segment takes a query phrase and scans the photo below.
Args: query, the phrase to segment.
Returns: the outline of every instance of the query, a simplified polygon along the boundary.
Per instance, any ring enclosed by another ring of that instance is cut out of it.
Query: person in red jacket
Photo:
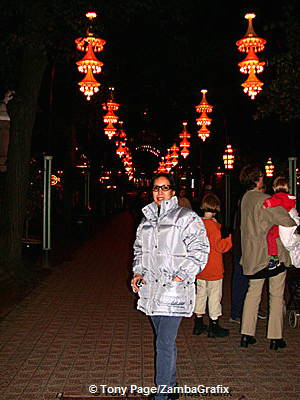
[[[274,193],[272,197],[266,199],[263,204],[263,208],[268,208],[272,207],[281,206],[287,210],[288,212],[296,206],[296,197],[288,193],[289,187],[289,183],[287,178],[279,176],[273,181],[273,187]],[[269,230],[267,234],[268,254],[270,257],[268,264],[268,269],[274,269],[279,265],[278,250],[276,241],[279,236],[279,229],[278,225],[273,225]]]
[[[197,287],[195,309],[194,307],[195,319],[193,334],[198,335],[206,331],[208,332],[208,337],[225,337],[229,335],[229,330],[221,327],[218,322],[218,318],[222,315],[222,309],[221,305],[223,276],[224,270],[222,254],[230,250],[232,246],[232,241],[231,234],[222,240],[221,233],[221,225],[215,218],[217,213],[220,212],[220,200],[214,193],[209,193],[203,197],[200,208],[204,213],[203,221],[206,229],[210,245],[210,251],[207,263],[203,271],[196,276],[196,283]],[[208,328],[204,323],[203,318],[206,312],[206,307],[208,301],[209,324]]]

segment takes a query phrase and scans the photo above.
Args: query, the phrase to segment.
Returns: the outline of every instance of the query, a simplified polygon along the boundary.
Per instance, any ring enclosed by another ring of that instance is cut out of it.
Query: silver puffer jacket
[[[140,289],[139,294],[138,309],[149,315],[182,316],[191,316],[193,312],[195,299],[195,275],[203,270],[207,262],[209,250],[209,243],[204,225],[200,217],[194,211],[178,206],[177,196],[173,196],[170,200],[161,201],[160,213],[158,217],[158,206],[153,202],[142,209],[145,216],[138,227],[136,239],[134,245],[134,260],[133,269],[134,275],[141,274],[146,283]],[[184,280],[181,282],[172,281],[176,275]]]

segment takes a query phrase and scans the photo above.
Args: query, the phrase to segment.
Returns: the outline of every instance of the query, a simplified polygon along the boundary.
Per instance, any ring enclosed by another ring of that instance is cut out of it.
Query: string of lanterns
[[[90,12],[85,15],[90,22],[89,26],[84,37],[77,38],[75,41],[76,46],[79,51],[84,52],[84,56],[76,63],[79,72],[85,74],[84,78],[78,83],[80,90],[89,102],[93,95],[99,91],[100,84],[93,75],[101,73],[103,64],[94,54],[103,51],[106,41],[96,36],[92,31],[92,23],[98,14]],[[239,51],[246,54],[245,59],[238,63],[241,73],[248,75],[247,79],[241,85],[252,100],[262,89],[263,83],[257,78],[256,74],[263,72],[266,63],[260,61],[256,53],[263,51],[266,43],[265,39],[258,37],[254,30],[252,21],[255,17],[255,13],[248,13],[244,16],[248,21],[248,27],[245,36],[236,42]],[[110,92],[108,101],[102,104],[102,108],[106,113],[103,118],[105,124],[104,133],[110,140],[115,137],[116,153],[121,159],[130,180],[133,176],[132,157],[126,143],[127,138],[123,127],[123,123],[116,114],[120,105],[114,101],[114,88],[109,88]],[[178,163],[179,153],[185,160],[190,152],[190,144],[189,140],[191,136],[187,129],[187,122],[183,122],[183,129],[179,135],[180,142],[178,147],[176,142],[168,149],[165,156],[161,158],[158,171],[163,172],[170,172]],[[206,96],[207,90],[202,88],[202,98],[199,104],[195,107],[200,116],[196,119],[196,123],[200,128],[197,132],[199,137],[203,142],[209,137],[211,132],[208,128],[211,124],[212,120],[208,115],[212,112],[214,107],[207,102]],[[223,157],[225,169],[233,169],[234,159],[233,148],[227,143]],[[267,175],[273,173],[274,167],[270,157],[265,167]],[[118,123],[119,129],[114,125]]]
[[[109,93],[108,100],[104,103],[102,105],[103,110],[108,112],[103,116],[103,121],[106,125],[104,128],[104,132],[110,141],[113,138],[115,138],[116,152],[117,156],[121,159],[126,173],[130,181],[133,178],[134,169],[132,165],[132,157],[129,149],[126,144],[127,140],[127,136],[125,131],[123,127],[123,121],[119,121],[119,117],[115,113],[119,110],[120,104],[115,101],[114,96],[114,87],[109,87]],[[119,125],[119,129],[114,126],[117,122]]]
[[[260,62],[256,52],[260,52],[263,51],[266,43],[265,39],[258,37],[253,28],[252,19],[256,17],[254,13],[248,13],[244,16],[248,21],[248,27],[245,36],[241,39],[236,42],[237,47],[240,52],[246,52],[247,54],[244,60],[238,63],[238,65],[240,68],[240,72],[244,74],[248,74],[248,77],[245,82],[240,85],[244,87],[244,92],[248,94],[252,100],[262,89],[263,83],[258,79],[256,75],[262,72],[265,66],[265,62]]]
[[[132,157],[129,149],[126,145],[127,140],[127,136],[125,131],[123,128],[123,121],[119,121],[120,128],[119,131],[117,139],[115,143],[117,148],[116,150],[116,154],[120,157],[129,180],[133,179],[134,170],[132,161]]]

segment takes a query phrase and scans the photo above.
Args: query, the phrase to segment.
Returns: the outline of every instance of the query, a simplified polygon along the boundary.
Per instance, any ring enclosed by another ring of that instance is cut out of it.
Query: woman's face
[[[162,177],[155,179],[152,190],[154,202],[158,205],[160,206],[161,201],[164,200],[168,200],[175,195],[175,191],[170,187],[170,183],[168,179],[167,178],[162,176]]]

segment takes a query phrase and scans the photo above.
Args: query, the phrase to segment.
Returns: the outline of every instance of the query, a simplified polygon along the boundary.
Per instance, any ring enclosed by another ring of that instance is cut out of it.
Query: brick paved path
[[[89,385],[129,386],[133,384],[144,386],[153,386],[153,332],[147,317],[135,310],[135,297],[129,289],[133,234],[133,225],[129,213],[121,213],[110,220],[99,233],[75,252],[73,259],[55,268],[49,276],[0,323],[0,400],[12,400],[55,399],[57,393],[64,393],[64,398],[86,398],[91,396],[88,390]],[[185,318],[180,328],[178,338],[178,384],[192,386],[201,384],[209,386],[220,385],[231,387],[231,399],[258,400],[300,399],[299,366],[299,328],[293,329],[286,326],[285,335],[289,347],[278,352],[270,351],[265,337],[266,321],[259,321],[257,332],[258,344],[248,349],[239,348],[239,327],[229,324],[230,266],[228,262],[224,292],[222,325],[230,329],[230,338],[210,339],[203,335],[196,337],[191,334],[193,320]],[[211,399],[224,397],[204,396]]]

